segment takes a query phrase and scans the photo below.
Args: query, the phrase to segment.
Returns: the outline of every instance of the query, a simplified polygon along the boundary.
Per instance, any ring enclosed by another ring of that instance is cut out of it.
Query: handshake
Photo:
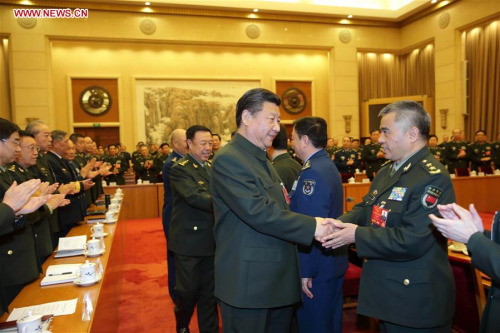
[[[314,236],[317,241],[321,243],[323,247],[328,248],[332,248],[334,249],[349,244],[354,243],[355,239],[355,232],[357,225],[349,223],[345,223],[339,220],[331,218],[324,218],[316,217],[316,227]]]

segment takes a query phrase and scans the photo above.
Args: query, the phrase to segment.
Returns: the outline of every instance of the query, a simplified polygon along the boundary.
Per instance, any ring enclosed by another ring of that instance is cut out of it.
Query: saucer
[[[104,224],[109,224],[116,223],[117,221],[117,219],[112,219],[114,220],[104,220],[100,222]]]
[[[108,233],[102,233],[104,234],[100,236],[94,235],[96,234],[91,234],[91,237],[96,238],[100,238],[109,236],[108,235]]]
[[[101,274],[97,274],[96,277],[96,279],[91,281],[82,282],[79,277],[74,280],[74,284],[81,286],[89,286],[94,284],[100,281],[102,277],[102,275]]]
[[[462,253],[466,255],[468,255],[468,251],[466,247],[461,248],[463,249],[456,248],[454,244],[449,245],[448,247],[451,251],[456,252]]]
[[[84,251],[84,256],[89,257],[96,257],[101,255],[105,253],[105,250],[103,249],[101,249],[98,253],[94,254],[89,254],[88,251]]]

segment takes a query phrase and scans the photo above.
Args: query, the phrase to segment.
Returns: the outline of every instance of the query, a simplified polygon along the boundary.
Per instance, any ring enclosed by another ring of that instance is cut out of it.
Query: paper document
[[[51,265],[47,268],[46,275],[42,280],[40,284],[44,286],[63,283],[73,282],[77,277],[77,273],[81,264],[64,264],[60,265]]]
[[[15,321],[21,318],[28,316],[28,311],[30,311],[34,314],[38,314],[45,315],[52,314],[56,316],[75,314],[78,297],[71,300],[54,302],[31,306],[19,308],[14,308],[6,321]]]
[[[87,238],[85,234],[80,236],[66,237],[59,238],[59,243],[57,251],[54,257],[57,258],[82,255],[84,254]]]

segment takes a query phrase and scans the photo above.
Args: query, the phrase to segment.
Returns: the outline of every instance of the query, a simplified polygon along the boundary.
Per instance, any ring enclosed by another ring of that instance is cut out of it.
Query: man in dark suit
[[[310,245],[314,236],[322,236],[327,230],[324,219],[294,213],[289,210],[289,198],[279,176],[266,156],[266,149],[270,147],[280,128],[280,98],[275,94],[265,89],[256,88],[246,92],[239,100],[236,107],[236,122],[238,129],[233,139],[215,155],[210,186],[214,203],[216,248],[215,257],[215,294],[219,301],[224,332],[285,332],[289,330],[294,305],[300,301],[301,292],[296,243]]]
[[[213,233],[214,222],[213,217],[212,197],[209,190],[210,164],[207,162],[210,156],[212,145],[212,135],[209,129],[200,125],[196,125],[189,128],[186,132],[187,143],[189,147],[189,153],[172,166],[170,179],[173,201],[172,218],[170,228],[169,250],[174,252],[176,281],[175,287],[176,299],[175,313],[177,324],[177,333],[187,333],[190,319],[197,304],[198,325],[200,332],[218,332],[218,316],[216,300],[214,294],[214,261],[215,243]]]
[[[472,264],[491,278],[493,282],[488,294],[487,301],[482,317],[479,332],[481,333],[496,332],[500,327],[500,318],[498,315],[500,312],[500,244],[500,210],[496,212],[493,220],[491,233],[484,230],[483,223],[473,204],[471,204],[468,211],[456,204],[450,204],[448,205],[438,205],[439,212],[445,218],[439,218],[431,213],[430,217],[433,223],[444,236],[452,240],[468,244],[467,248],[471,256]]]
[[[280,131],[277,135],[273,141],[272,146],[268,150],[272,163],[283,182],[287,191],[290,192],[292,188],[293,184],[297,177],[302,167],[298,162],[291,157],[287,150],[287,134],[286,129],[284,125],[280,125]]]
[[[437,212],[437,203],[445,204],[455,201],[454,191],[449,175],[443,165],[436,160],[427,147],[431,118],[420,104],[413,101],[400,101],[389,105],[380,112],[381,121],[380,128],[382,134],[379,141],[389,162],[384,165],[377,174],[367,195],[349,212],[341,216],[334,224],[338,230],[327,237],[323,246],[336,248],[355,242],[359,258],[364,258],[358,300],[358,313],[369,317],[378,318],[383,332],[450,332],[454,310],[455,294],[454,279],[448,259],[447,242],[434,228],[428,215]]]
[[[327,138],[327,125],[324,119],[316,117],[304,117],[295,121],[292,136],[294,149],[300,159],[304,162],[300,175],[291,192],[291,210],[305,215],[337,218],[343,213],[343,192],[342,183],[339,172],[327,153],[325,149]],[[299,246],[300,269],[303,291],[306,296],[297,312],[298,323],[300,332],[328,333],[333,332],[342,333],[342,318],[343,302],[342,291],[345,273],[348,267],[347,248],[343,247],[333,250],[324,249],[319,242],[314,241],[311,246]]]
[[[85,216],[84,205],[85,200],[84,195],[84,191],[93,185],[92,180],[88,179],[79,181],[67,161],[64,160],[63,157],[68,149],[68,144],[69,138],[66,132],[55,129],[52,133],[52,147],[46,155],[46,159],[54,173],[58,183],[63,184],[74,184],[74,189],[73,194],[69,194],[65,197],[70,200],[70,204],[58,209],[59,227],[59,236],[64,238],[71,228],[79,222],[83,221]]]
[[[173,151],[163,165],[162,174],[164,189],[164,200],[162,212],[162,222],[165,236],[168,246],[169,236],[169,229],[172,213],[172,193],[170,185],[170,172],[173,165],[187,154],[186,130],[182,129],[175,129],[171,135],[171,142],[173,149]],[[176,302],[175,295],[175,263],[173,254],[167,247],[167,259],[168,281],[168,286],[169,294],[173,301]]]

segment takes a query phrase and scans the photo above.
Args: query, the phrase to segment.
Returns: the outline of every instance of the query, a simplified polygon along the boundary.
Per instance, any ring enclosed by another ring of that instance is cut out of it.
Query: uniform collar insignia
[[[196,169],[198,169],[199,165],[197,163],[193,163],[193,167]]]

